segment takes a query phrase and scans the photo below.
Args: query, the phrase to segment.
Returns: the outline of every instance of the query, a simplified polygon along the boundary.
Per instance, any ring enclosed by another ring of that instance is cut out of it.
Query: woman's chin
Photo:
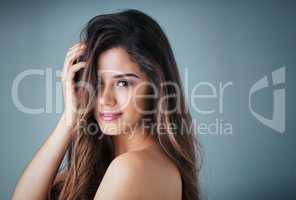
[[[112,132],[103,132],[104,135],[109,136],[114,136],[121,135],[119,133],[115,132],[116,133]]]
[[[120,133],[120,131],[117,124],[115,123],[104,123],[104,125],[100,125],[101,131],[102,129],[103,134],[112,136],[113,135],[119,135]]]

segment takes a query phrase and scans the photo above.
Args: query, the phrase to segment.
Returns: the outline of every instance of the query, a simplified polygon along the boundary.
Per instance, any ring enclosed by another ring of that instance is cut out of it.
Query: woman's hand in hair
[[[66,122],[68,126],[72,126],[75,122],[75,117],[78,111],[77,110],[77,97],[75,89],[75,83],[74,79],[75,75],[78,71],[86,66],[86,62],[82,61],[77,63],[75,62],[79,57],[83,55],[86,48],[86,44],[81,42],[80,42],[69,48],[65,58],[63,69],[61,76],[62,83],[63,87],[64,105],[64,117],[66,118]]]
[[[73,135],[69,134],[69,132],[74,124],[75,111],[77,106],[77,101],[75,91],[74,76],[76,72],[86,66],[84,62],[80,62],[76,64],[73,62],[84,52],[85,46],[82,44],[78,44],[70,48],[65,59],[63,70],[61,77],[62,79],[65,110],[56,127],[34,156],[32,160],[25,169],[20,178],[17,184],[14,192],[12,196],[12,200],[34,200],[47,199],[49,190],[54,182],[61,178],[60,176],[56,178],[57,172],[68,148]],[[32,184],[34,184],[34,188],[32,188]]]

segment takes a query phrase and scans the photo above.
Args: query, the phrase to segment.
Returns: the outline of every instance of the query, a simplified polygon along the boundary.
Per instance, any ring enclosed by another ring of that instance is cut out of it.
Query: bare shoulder
[[[158,155],[157,151],[150,149],[145,150],[128,152],[117,157],[111,162],[99,187],[96,194],[95,199],[123,199],[123,200],[127,199],[131,200],[136,199],[156,199],[154,200],[165,199],[177,200],[181,199],[181,180],[180,175],[176,167],[162,156]]]

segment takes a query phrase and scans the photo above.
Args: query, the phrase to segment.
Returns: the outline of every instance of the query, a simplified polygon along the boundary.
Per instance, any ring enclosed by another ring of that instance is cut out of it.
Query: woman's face
[[[103,133],[108,135],[128,134],[134,129],[141,118],[146,105],[144,95],[147,95],[148,81],[144,74],[140,70],[138,64],[130,60],[128,53],[122,48],[117,47],[108,50],[104,52],[99,56],[97,70],[99,87],[98,92],[95,111],[95,117]]]

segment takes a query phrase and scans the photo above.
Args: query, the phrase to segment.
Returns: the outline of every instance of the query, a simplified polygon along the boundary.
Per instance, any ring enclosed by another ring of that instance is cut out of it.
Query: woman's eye
[[[130,82],[129,84],[128,80],[120,80],[117,82],[117,86],[121,87],[125,87],[129,86]]]

